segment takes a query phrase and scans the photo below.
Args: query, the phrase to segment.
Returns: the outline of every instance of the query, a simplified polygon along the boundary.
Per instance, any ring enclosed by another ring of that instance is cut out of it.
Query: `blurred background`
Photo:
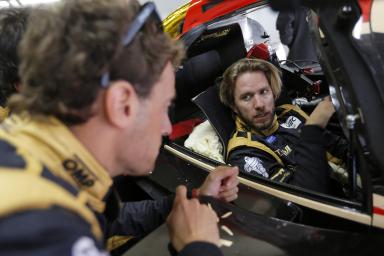
[[[176,9],[180,6],[187,2],[189,2],[189,0],[156,0],[152,1],[155,2],[157,6],[160,15],[163,20],[171,11],[172,11]],[[47,3],[57,1],[59,0],[0,0],[0,8],[3,7],[13,6],[26,5],[40,3]],[[139,0],[140,3],[143,3],[149,1],[147,0]]]
[[[160,15],[163,20],[170,12],[171,12],[176,9],[180,6],[190,1],[188,0],[154,0],[151,2],[155,2],[156,5],[158,9]],[[140,3],[144,3],[149,1],[148,0],[139,0]]]

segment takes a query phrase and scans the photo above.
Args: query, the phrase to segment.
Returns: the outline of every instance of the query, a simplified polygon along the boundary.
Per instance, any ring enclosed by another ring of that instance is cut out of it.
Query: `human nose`
[[[172,124],[168,115],[166,115],[163,123],[162,134],[164,136],[170,135],[172,131]]]
[[[264,104],[265,106],[263,98],[260,96],[256,95],[255,97],[254,95],[253,104],[254,108],[256,109],[260,109],[264,108]]]

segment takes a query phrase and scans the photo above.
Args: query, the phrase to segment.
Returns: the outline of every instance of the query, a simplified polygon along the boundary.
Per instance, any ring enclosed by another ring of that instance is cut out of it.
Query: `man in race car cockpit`
[[[335,110],[329,97],[324,98],[309,116],[297,106],[287,104],[276,107],[275,102],[281,93],[282,84],[278,69],[270,63],[262,60],[245,58],[238,61],[230,66],[224,73],[220,88],[220,99],[223,104],[231,108],[235,116],[236,130],[228,142],[227,163],[238,166],[243,173],[253,176],[260,176],[273,180],[288,183],[320,192],[330,193],[330,181],[331,167],[342,164],[341,159],[345,159],[346,153],[346,146],[342,139],[328,132],[325,132],[325,128]]]

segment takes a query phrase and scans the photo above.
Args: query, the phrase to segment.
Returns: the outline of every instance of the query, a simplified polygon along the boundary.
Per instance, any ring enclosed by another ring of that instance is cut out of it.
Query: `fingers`
[[[176,190],[176,197],[181,198],[186,198],[187,192],[187,190],[185,186],[181,185],[177,187]]]
[[[238,177],[239,171],[238,167],[220,166],[213,171],[209,174],[207,178],[199,189],[200,195],[212,196],[220,199],[220,193],[228,191],[235,191],[234,188],[239,184]],[[230,198],[234,198],[238,196],[231,195]]]
[[[187,199],[187,190],[185,186],[181,185],[177,187],[175,193],[174,205],[175,205]]]
[[[215,171],[210,174],[212,180],[221,180],[221,181],[225,180],[230,183],[237,179],[238,173],[239,175],[239,171],[238,167],[219,166],[215,169]]]
[[[176,207],[178,207],[186,211],[188,211],[188,208],[191,209],[191,207],[196,207],[201,204],[200,203],[198,199],[189,199],[187,196],[187,189],[185,186],[181,185],[177,187],[175,193],[176,193],[173,205],[174,209]]]
[[[238,194],[236,193],[234,194],[233,194],[227,197],[220,199],[226,202],[231,202],[237,199],[238,198]]]
[[[230,202],[238,198],[238,192],[239,190],[237,186],[223,191],[219,193],[219,197],[222,201],[223,200],[227,202]]]
[[[220,189],[219,194],[219,198],[227,202],[230,202],[238,198],[238,194],[239,188],[238,190],[239,181],[238,177],[239,171],[238,167],[234,167],[233,169],[232,167],[232,175],[227,178]]]
[[[167,223],[171,241],[175,249],[179,251],[186,245],[195,241],[205,241],[219,245],[219,235],[217,223],[218,218],[214,210],[207,206],[202,204],[196,199],[187,199],[186,194],[186,189],[183,185],[176,188],[176,194],[174,204],[170,214],[167,219]]]
[[[227,178],[222,181],[222,185],[220,189],[221,191],[224,190],[231,189],[238,186],[239,182],[238,176],[236,175],[232,176],[231,176]]]
[[[232,167],[228,166],[218,166],[216,169],[216,175],[219,177],[226,177],[237,176],[239,174],[239,170],[237,166]]]
[[[233,167],[229,168],[229,169],[224,167],[225,169],[218,167],[219,171],[221,171],[224,176],[223,175],[224,178],[222,180],[220,190],[219,192],[230,190],[238,186],[239,182],[238,177],[239,172],[238,167]]]
[[[231,174],[226,180],[225,185],[231,186],[229,185],[233,184],[232,185],[234,184],[237,185],[239,183],[238,178],[239,170],[237,166],[236,167],[232,167],[231,170]]]

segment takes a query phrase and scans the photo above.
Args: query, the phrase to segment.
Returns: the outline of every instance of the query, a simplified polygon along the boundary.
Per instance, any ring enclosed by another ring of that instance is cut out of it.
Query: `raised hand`
[[[335,111],[335,109],[333,105],[329,96],[327,96],[318,104],[311,114],[306,123],[306,125],[317,125],[323,128],[325,128]]]
[[[198,194],[201,195],[212,196],[219,199],[229,202],[234,200],[238,197],[237,192],[238,194],[238,186],[239,182],[238,177],[239,172],[238,167],[220,166],[210,173],[206,179],[203,184],[198,190]]]
[[[219,232],[217,222],[218,217],[214,211],[206,205],[202,204],[196,199],[187,199],[187,189],[183,186],[179,186],[176,190],[176,194],[172,210],[167,219],[167,223],[171,241],[175,249],[179,251],[188,244],[195,241],[204,241],[219,245]]]

